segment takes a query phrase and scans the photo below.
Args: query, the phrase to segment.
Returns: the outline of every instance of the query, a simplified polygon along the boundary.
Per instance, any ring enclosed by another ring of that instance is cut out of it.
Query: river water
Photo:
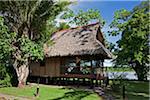
[[[132,79],[137,80],[138,79],[136,73],[134,72],[107,72],[108,77],[111,79],[113,79],[117,77],[121,76],[125,79]],[[149,75],[148,80],[150,80],[150,76]]]

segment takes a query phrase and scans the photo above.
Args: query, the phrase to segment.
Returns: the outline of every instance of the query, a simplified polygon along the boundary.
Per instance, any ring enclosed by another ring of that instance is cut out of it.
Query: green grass
[[[127,81],[128,86],[127,84],[126,89],[125,95],[127,99],[128,100],[149,100],[150,96],[149,95],[149,82],[145,82],[133,81]],[[111,95],[112,93],[115,98],[116,96],[116,100],[120,100],[122,97],[122,91],[118,92],[113,92],[115,91],[111,92]]]
[[[67,88],[60,88],[54,87],[40,86],[40,94],[38,98],[35,99],[40,100],[100,100],[100,98],[96,93],[82,90],[81,89]],[[36,88],[35,86],[30,87],[28,86],[24,88],[9,87],[1,88],[0,89],[0,93],[9,94],[9,95],[18,96],[25,97],[33,99],[34,97],[34,95]]]
[[[130,67],[116,67],[118,68],[111,67],[107,67],[107,71],[110,72],[134,72],[134,70]]]
[[[40,85],[40,94],[39,98],[36,98],[38,100],[101,100],[101,99],[96,93],[83,90],[84,89],[72,88],[63,88],[51,86]],[[150,96],[149,95],[149,83],[147,82],[131,81],[127,81],[128,85],[126,87],[126,96],[127,100],[149,100]],[[32,99],[35,99],[34,96],[35,90],[36,92],[36,86],[27,86],[24,88],[8,87],[0,88],[0,93],[9,94],[9,95],[25,97]],[[120,92],[111,91],[105,92],[112,95],[115,97],[115,100],[122,100],[122,92],[120,89]]]

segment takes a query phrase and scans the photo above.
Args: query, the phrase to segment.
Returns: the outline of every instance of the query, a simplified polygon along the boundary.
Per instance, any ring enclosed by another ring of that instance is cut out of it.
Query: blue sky
[[[101,15],[106,22],[106,23],[102,30],[104,32],[102,33],[106,35],[106,39],[110,42],[114,43],[118,40],[119,40],[121,36],[119,35],[115,37],[109,36],[108,35],[107,31],[109,31],[110,30],[109,25],[113,19],[114,12],[117,10],[121,9],[125,8],[123,9],[131,10],[137,5],[139,5],[141,1],[140,0],[136,1],[138,0],[132,0],[128,1],[130,0],[123,1],[125,0],[120,1],[122,0],[119,1],[109,0],[110,1],[106,0],[76,0],[78,1],[77,4],[71,5],[70,7],[73,11],[77,12],[80,9],[84,10],[85,11],[86,11],[91,8],[93,9],[97,9],[99,10]],[[110,66],[113,64],[109,61],[111,60],[105,60],[104,65],[105,66]]]
[[[111,22],[113,20],[113,16],[115,11],[120,9],[124,9],[123,8],[128,10],[132,10],[132,7],[133,9],[136,5],[140,4],[141,1],[139,0],[140,1],[135,0],[127,1],[129,0],[124,1],[126,0],[119,1],[119,0],[118,1],[114,0],[116,1],[112,0],[77,0],[77,4],[71,5],[70,7],[73,11],[77,12],[80,8],[81,9],[85,11],[87,11],[87,10],[92,8],[93,9],[97,9],[99,10],[101,15],[106,22],[106,23],[102,30],[105,35],[106,35],[106,39],[110,42],[115,43],[120,37],[121,36],[114,37],[108,36],[108,35],[107,31],[109,30],[109,26],[108,26]]]

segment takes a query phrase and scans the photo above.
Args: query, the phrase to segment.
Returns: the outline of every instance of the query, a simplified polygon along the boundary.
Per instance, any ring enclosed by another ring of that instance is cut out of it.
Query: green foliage
[[[6,66],[7,65],[1,64],[0,65],[0,87],[7,86],[12,86],[11,83],[11,78],[12,78],[9,72],[7,71]]]
[[[61,12],[66,9],[66,6],[70,4],[70,2],[64,1],[62,1],[56,2],[52,0],[48,0],[44,1],[40,0],[41,1],[2,1],[0,2],[1,8],[0,6],[0,11],[5,20],[5,23],[8,27],[10,31],[13,31],[13,33],[9,34],[11,36],[6,35],[6,33],[4,32],[7,28],[0,31],[4,34],[0,36],[1,38],[4,35],[8,36],[6,38],[8,39],[4,39],[1,42],[7,50],[5,51],[11,52],[13,48],[14,50],[14,55],[17,52],[19,52],[19,56],[22,56],[20,57],[13,56],[19,60],[23,61],[29,58],[30,59],[41,59],[44,57],[43,54],[43,44],[50,40],[50,34],[57,30],[54,22],[55,17]],[[4,54],[4,53],[5,52],[1,53]],[[9,42],[8,40],[9,38]]]
[[[58,29],[59,30],[67,29],[71,27],[66,23],[60,23]]]
[[[15,33],[10,33],[8,32],[8,28],[5,24],[4,26],[4,21],[2,17],[0,17],[0,63],[2,63],[4,59],[7,60],[4,58],[8,58],[10,56],[10,52],[14,51],[13,50],[13,48],[11,48],[11,44],[12,40],[13,39],[10,39],[15,37]]]
[[[10,32],[9,33],[8,28],[5,24],[4,26],[4,20],[1,16],[0,19],[0,85],[3,86],[11,86],[12,80],[12,78],[13,74],[14,74],[12,69],[11,68],[13,67],[11,67],[9,62],[11,57],[11,52],[14,52],[14,48],[12,48],[13,39],[16,37],[16,33],[12,32]]]
[[[51,43],[50,39],[51,33],[52,33],[57,30],[55,24],[54,20],[58,14],[67,9],[66,7],[71,3],[66,1],[45,0],[25,1],[18,1],[10,0],[8,1],[0,1],[0,15],[3,17],[0,17],[0,63],[4,64],[7,62],[11,66],[13,66],[17,73],[18,78],[19,77],[21,73],[18,73],[19,68],[21,65],[25,65],[28,66],[28,65],[31,60],[35,60],[42,59],[44,58],[44,54],[43,45],[46,43]]]
[[[43,46],[38,44],[33,41],[32,41],[27,37],[23,36],[21,37],[19,42],[21,43],[21,50],[24,55],[22,56],[23,60],[25,58],[31,57],[33,61],[34,60],[39,59],[43,59],[44,54],[43,47]]]
[[[84,10],[79,10],[77,14],[75,13],[71,10],[66,11],[61,17],[61,18],[69,20],[70,25],[71,24],[74,24],[80,26],[86,25],[93,21],[99,21],[103,27],[104,23],[105,25],[105,22],[102,18],[99,11],[98,10],[90,9],[88,10],[87,11],[87,12],[82,11]]]
[[[139,5],[135,7],[132,11],[128,11],[124,9],[116,11],[114,17],[114,19],[110,25],[111,29],[112,27],[113,29],[110,33],[110,35],[115,36],[119,34],[121,34],[122,38],[118,41],[117,42],[118,46],[116,51],[117,57],[115,60],[115,64],[118,65],[131,65],[137,74],[139,79],[141,80],[146,79],[148,71],[148,62],[149,57],[148,48],[149,27],[150,22],[149,19],[150,14],[148,8],[148,1],[144,1]]]

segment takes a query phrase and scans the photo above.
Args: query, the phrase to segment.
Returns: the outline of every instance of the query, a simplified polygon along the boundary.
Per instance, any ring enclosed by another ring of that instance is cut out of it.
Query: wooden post
[[[123,100],[125,100],[125,85],[123,85],[122,94],[123,92],[122,96],[123,94]]]
[[[39,96],[39,86],[38,84],[36,92],[36,96]]]
[[[85,78],[83,78],[83,85],[85,85]]]
[[[40,79],[38,77],[38,84],[36,89],[36,93],[33,95],[36,97],[40,96],[39,95],[39,83]]]
[[[93,80],[92,77],[90,81],[92,81],[90,83],[92,89],[93,87]]]
[[[94,80],[96,81],[96,86],[98,86],[98,79]]]
[[[48,84],[48,77],[46,77],[46,84]]]
[[[100,78],[100,85],[99,83],[100,87],[102,84],[102,80]]]
[[[65,78],[65,85],[68,85],[68,78]]]
[[[80,79],[78,78],[77,77],[78,82],[77,80],[77,87],[79,87],[80,83]]]
[[[75,78],[73,78],[73,86],[75,83]]]

